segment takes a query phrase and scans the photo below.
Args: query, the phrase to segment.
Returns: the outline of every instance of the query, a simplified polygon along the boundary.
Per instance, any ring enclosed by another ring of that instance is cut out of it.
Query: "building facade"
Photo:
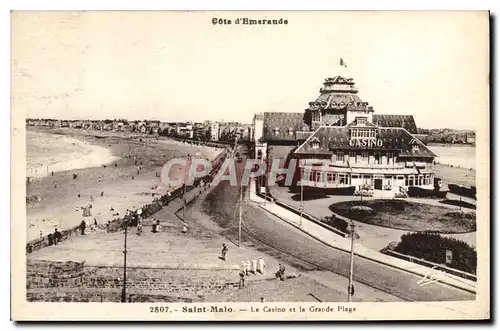
[[[364,189],[386,191],[396,191],[413,186],[432,189],[434,185],[433,161],[436,155],[431,151],[414,135],[418,133],[413,116],[403,115],[376,115],[373,107],[359,98],[353,79],[337,76],[325,80],[319,96],[303,113],[264,113],[254,117],[254,136],[256,157],[270,161],[277,158],[282,159],[281,166],[288,166],[291,159],[295,159],[297,167],[292,185],[303,179],[302,184],[309,188],[340,189],[351,188],[355,190]],[[273,155],[273,150],[284,151],[283,146],[288,146],[287,150],[279,155]]]

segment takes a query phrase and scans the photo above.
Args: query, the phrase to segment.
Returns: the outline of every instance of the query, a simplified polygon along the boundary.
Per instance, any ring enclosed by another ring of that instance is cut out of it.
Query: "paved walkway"
[[[329,230],[303,218],[300,225],[300,216],[273,203],[267,202],[256,195],[253,181],[250,192],[250,199],[263,209],[300,229],[325,244],[342,250],[348,252],[350,251],[351,242],[350,238],[343,238]],[[389,256],[368,248],[358,243],[354,243],[354,250],[355,254],[380,263],[389,266],[416,274],[422,277],[431,273],[432,269]],[[451,275],[440,273],[436,273],[436,279],[444,283],[463,289],[470,291],[475,291],[475,282],[468,281]]]
[[[149,225],[154,218],[160,220],[160,233],[151,233],[151,226],[144,226],[142,235],[138,236],[135,227],[130,228],[127,237],[127,266],[134,267],[159,268],[185,270],[196,270],[198,274],[203,274],[203,270],[218,271],[221,278],[225,278],[230,281],[238,281],[238,274],[243,261],[250,261],[262,257],[266,263],[265,274],[250,275],[246,278],[248,282],[273,278],[274,273],[282,262],[264,253],[244,246],[238,247],[215,232],[199,226],[192,219],[189,208],[187,211],[188,233],[182,233],[182,220],[175,214],[182,206],[182,199],[176,199],[143,222]],[[86,265],[99,266],[116,266],[121,267],[123,263],[124,231],[112,233],[99,233],[90,231],[84,235],[77,235],[55,246],[50,246],[29,254],[28,259],[37,260],[62,261],[85,261]],[[196,188],[186,193],[186,198],[188,202],[195,198],[202,199],[209,191]],[[225,261],[220,259],[222,243],[226,243],[229,249]],[[286,264],[287,273],[299,275],[298,271],[290,265]]]

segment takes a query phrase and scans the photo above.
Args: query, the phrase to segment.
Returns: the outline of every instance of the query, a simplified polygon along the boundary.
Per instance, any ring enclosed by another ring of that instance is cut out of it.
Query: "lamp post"
[[[349,279],[348,294],[348,302],[351,302],[351,298],[354,293],[353,278],[354,255],[354,240],[355,226],[353,221],[351,221],[351,238],[350,267]]]
[[[460,183],[459,188],[460,188],[459,191],[459,200],[460,198],[459,205],[459,209],[461,213],[462,197],[463,186]]]
[[[123,273],[123,286],[122,291],[121,302],[124,303],[126,302],[126,293],[127,279],[126,266],[127,258],[126,260],[127,254],[127,245],[128,219],[128,214],[125,219],[124,228],[125,228],[124,237],[124,248],[123,252],[124,256]]]
[[[243,191],[241,183],[240,185],[240,189],[239,206],[239,212],[238,231],[238,247],[240,247],[241,240],[242,224],[242,211],[243,195]]]

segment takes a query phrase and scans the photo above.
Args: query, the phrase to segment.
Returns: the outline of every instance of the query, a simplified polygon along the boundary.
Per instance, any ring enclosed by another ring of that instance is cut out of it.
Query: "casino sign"
[[[352,147],[368,147],[366,148],[376,147],[380,148],[383,147],[383,142],[381,139],[371,138],[368,138],[364,139],[350,139],[349,144]]]

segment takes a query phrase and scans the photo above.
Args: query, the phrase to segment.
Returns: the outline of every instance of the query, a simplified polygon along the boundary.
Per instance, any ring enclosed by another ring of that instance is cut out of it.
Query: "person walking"
[[[257,260],[255,259],[253,259],[252,264],[252,274],[254,274],[255,275],[257,271]]]
[[[81,224],[80,222],[80,227],[81,235],[85,235],[85,232],[86,224],[84,220],[82,220]]]
[[[228,248],[226,244],[224,242],[222,245],[221,258],[224,262],[226,259],[226,255],[228,251]]]
[[[152,231],[150,232],[155,233],[159,232],[157,230],[157,224],[155,220],[153,220],[152,227]]]
[[[248,261],[250,260],[246,261],[246,273],[247,277],[249,275],[251,271],[251,267],[252,265],[250,261]]]
[[[264,274],[264,269],[266,265],[265,262],[262,257],[259,257],[258,262],[257,271],[262,274]]]
[[[182,228],[182,233],[185,234],[187,233],[187,224],[184,220]]]
[[[240,271],[239,276],[240,276],[239,285],[239,290],[244,289],[245,281],[245,273],[242,271]]]

